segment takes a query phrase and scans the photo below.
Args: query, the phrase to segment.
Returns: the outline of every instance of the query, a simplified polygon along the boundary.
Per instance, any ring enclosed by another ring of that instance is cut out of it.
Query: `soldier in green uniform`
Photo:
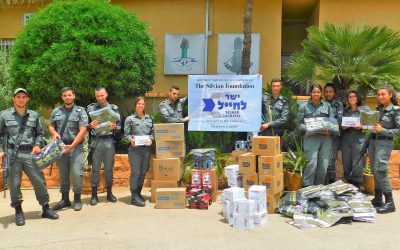
[[[5,160],[3,157],[3,152],[0,153],[0,163],[4,159],[7,167],[8,179],[8,185],[10,189],[11,199],[11,207],[15,208],[16,214],[15,222],[17,226],[21,226],[25,224],[25,219],[22,207],[21,179],[22,171],[27,175],[33,186],[37,200],[42,207],[43,211],[41,215],[43,218],[56,219],[59,217],[49,206],[49,195],[47,191],[44,175],[38,169],[35,164],[33,154],[39,154],[43,135],[43,129],[39,114],[37,112],[27,109],[26,105],[29,100],[28,94],[26,90],[22,88],[17,88],[13,93],[12,99],[15,106],[0,113],[0,136],[4,138],[5,144]]]
[[[357,162],[360,157],[360,153],[363,145],[365,141],[365,136],[362,130],[362,125],[363,124],[359,123],[353,127],[342,126],[343,131],[342,134],[342,144],[341,142],[342,159],[344,171],[344,176],[347,182],[353,184],[359,189],[361,185],[363,180],[363,166],[365,166],[365,160]],[[362,98],[360,94],[356,91],[349,91],[347,98],[348,103],[348,107],[344,108],[343,117],[355,117],[360,118],[360,112],[358,108],[362,103]]]
[[[102,131],[97,135],[95,128],[99,125],[99,121],[90,119],[89,116],[90,125],[89,123],[91,141],[90,150],[93,150],[92,159],[92,171],[91,176],[92,194],[90,202],[91,206],[97,205],[98,201],[97,191],[99,184],[99,178],[101,163],[104,165],[105,179],[107,190],[107,200],[111,202],[117,202],[117,198],[112,194],[113,174],[115,151],[114,140],[115,135],[120,132],[121,127],[120,124],[120,118],[115,122],[110,122],[110,131]],[[98,110],[102,108],[107,107],[117,114],[119,118],[120,116],[117,105],[109,104],[107,100],[108,94],[104,87],[95,88],[95,95],[97,102],[89,105],[87,109],[88,114],[93,111]]]
[[[334,117],[337,121],[340,126],[341,123],[341,119],[343,115],[343,103],[335,98],[336,96],[336,86],[332,83],[327,83],[324,87],[324,95],[325,99],[331,106]],[[335,164],[338,157],[338,152],[340,149],[341,143],[341,139],[340,135],[331,135],[332,141],[332,151],[328,167],[326,184],[330,184],[336,181],[336,169]]]
[[[272,96],[268,94],[263,94],[262,99],[262,126],[261,124],[259,135],[266,136],[282,136],[284,131],[283,132],[283,128],[286,123],[288,119],[289,111],[289,104],[287,99],[280,94],[282,87],[282,83],[281,79],[275,78],[271,80]]]
[[[372,203],[376,208],[378,213],[389,213],[395,211],[395,206],[392,194],[392,187],[388,177],[388,164],[394,143],[392,137],[400,135],[400,109],[397,102],[396,94],[392,88],[388,87],[382,87],[377,90],[377,98],[379,104],[377,108],[380,114],[380,122],[374,125],[374,133],[371,138],[368,149],[368,153],[372,170],[373,170],[375,187],[375,197],[372,201]],[[385,203],[383,203],[382,194],[385,196]]]
[[[188,122],[189,120],[189,116],[187,116],[183,118],[183,108],[185,104],[187,101],[187,97],[186,97],[179,99],[180,89],[178,86],[172,86],[170,89],[169,94],[169,98],[160,103],[159,108],[159,112],[161,120],[161,122],[166,123],[181,123]]]
[[[132,198],[131,203],[136,206],[143,207],[145,206],[145,200],[141,194],[142,189],[146,173],[148,170],[150,162],[150,158],[151,152],[150,147],[154,138],[154,123],[152,117],[145,113],[145,100],[143,97],[139,97],[134,101],[135,112],[134,114],[126,118],[124,125],[124,135],[129,138],[130,142],[128,149],[128,155],[131,168],[130,187]],[[139,141],[137,136],[148,136],[144,141],[140,142]]]
[[[329,162],[331,152],[332,142],[330,135],[330,131],[328,129],[324,129],[321,133],[313,133],[305,135],[303,144],[304,150],[307,156],[308,162],[303,174],[303,186],[306,187],[312,185],[325,184],[327,169]],[[311,96],[310,100],[300,105],[297,118],[298,129],[303,132],[307,131],[304,118],[311,118],[320,117],[333,118],[331,107],[328,103],[322,100],[322,87],[317,84],[313,84],[310,89],[311,93]]]
[[[66,146],[62,156],[57,162],[59,168],[60,180],[60,191],[62,194],[62,199],[52,208],[55,210],[59,210],[63,208],[70,207],[71,203],[69,198],[70,184],[70,174],[73,182],[74,202],[74,210],[79,212],[82,208],[81,199],[84,165],[85,162],[82,141],[83,141],[87,130],[88,122],[88,117],[86,111],[82,107],[75,105],[75,93],[71,87],[64,87],[61,91],[61,97],[64,103],[64,105],[54,109],[52,113],[49,127],[49,131],[54,140],[61,138]]]

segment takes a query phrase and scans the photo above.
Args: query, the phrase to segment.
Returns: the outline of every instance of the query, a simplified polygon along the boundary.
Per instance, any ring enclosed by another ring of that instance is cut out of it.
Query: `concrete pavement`
[[[268,223],[264,226],[248,231],[233,229],[222,218],[220,200],[213,204],[209,210],[168,210],[154,209],[154,204],[147,202],[145,209],[130,205],[130,192],[125,187],[113,190],[119,201],[114,204],[105,201],[105,194],[100,195],[100,203],[94,207],[89,206],[89,196],[83,196],[84,205],[82,211],[78,212],[68,209],[59,212],[60,219],[55,221],[40,218],[41,208],[36,201],[33,190],[23,190],[24,200],[23,207],[26,217],[26,225],[18,228],[14,223],[14,211],[9,205],[9,195],[6,199],[0,198],[0,249],[138,249],[205,249],[211,247],[215,249],[348,249],[400,249],[400,238],[397,233],[400,227],[400,191],[394,191],[395,202],[398,206],[398,212],[386,215],[378,215],[376,223],[369,223],[355,222],[349,225],[339,225],[326,229],[319,228],[304,230],[297,229],[285,222],[292,220],[278,214],[268,215]],[[53,189],[49,190],[52,205],[61,198],[58,190]],[[145,193],[149,197],[150,193],[146,188]]]

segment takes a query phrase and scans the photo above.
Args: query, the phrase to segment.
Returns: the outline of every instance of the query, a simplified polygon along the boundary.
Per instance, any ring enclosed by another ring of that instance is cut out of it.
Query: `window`
[[[0,51],[6,51],[4,52],[9,53],[11,49],[11,48],[15,43],[15,39],[4,39],[0,38]]]

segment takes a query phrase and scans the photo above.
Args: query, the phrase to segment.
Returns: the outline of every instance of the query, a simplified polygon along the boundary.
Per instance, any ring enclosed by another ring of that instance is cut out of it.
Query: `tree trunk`
[[[243,31],[244,35],[243,44],[242,59],[241,74],[244,75],[248,75],[249,73],[250,64],[251,44],[251,32],[252,18],[252,14],[253,0],[246,0],[244,19],[244,29]]]

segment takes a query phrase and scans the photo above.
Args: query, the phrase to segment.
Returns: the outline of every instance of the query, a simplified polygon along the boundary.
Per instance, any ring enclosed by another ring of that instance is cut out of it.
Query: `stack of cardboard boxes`
[[[156,156],[153,160],[154,179],[151,183],[151,202],[156,202],[156,208],[186,208],[186,197],[185,188],[177,188],[178,186],[177,182],[181,179],[182,173],[182,164],[181,157],[185,157],[184,129],[184,125],[181,123],[171,123],[167,124],[155,124]]]
[[[238,157],[239,167],[239,171],[242,175],[243,181],[243,187],[247,192],[252,185],[259,185],[266,186],[267,190],[267,198],[268,213],[273,213],[276,207],[283,189],[283,156],[280,151],[280,137],[264,136],[254,136],[252,139],[252,152],[239,155]]]

